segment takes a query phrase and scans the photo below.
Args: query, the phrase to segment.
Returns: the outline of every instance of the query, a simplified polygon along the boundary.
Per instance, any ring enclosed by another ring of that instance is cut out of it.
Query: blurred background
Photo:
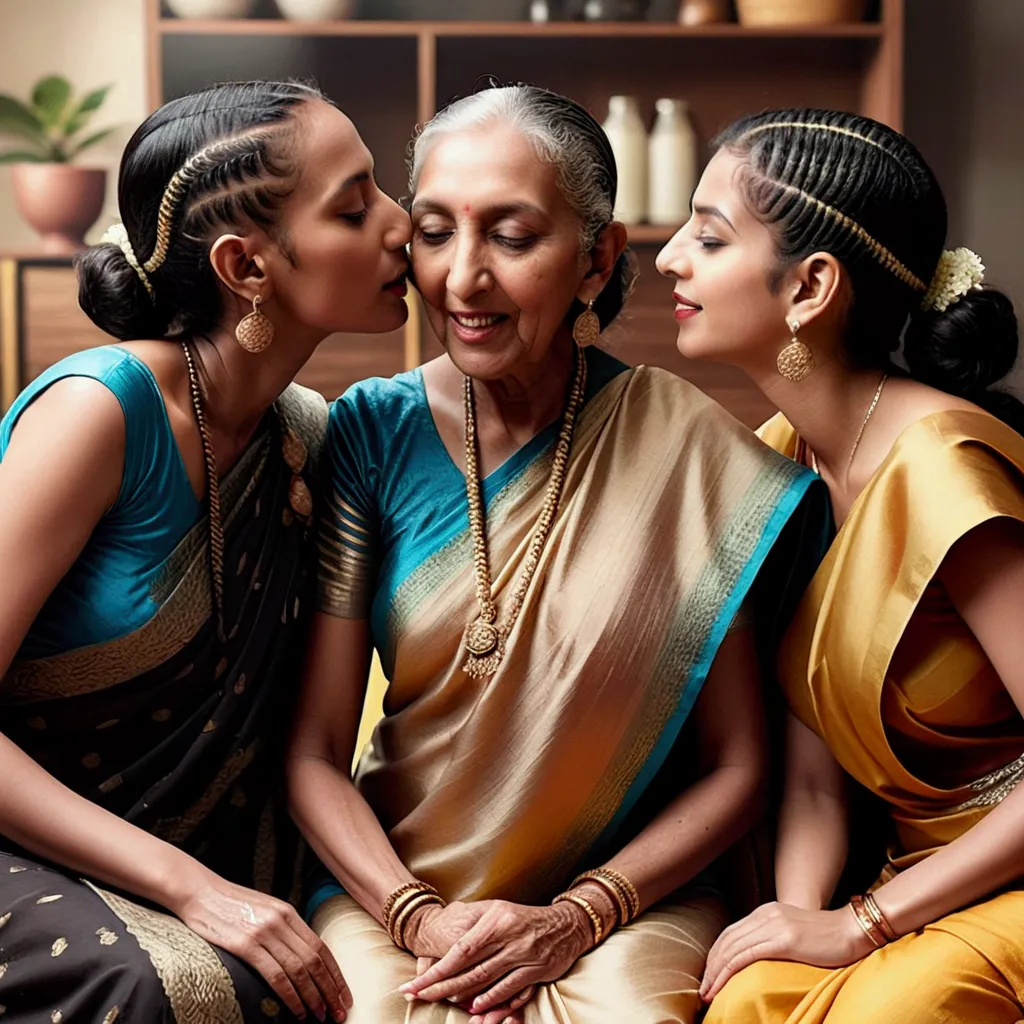
[[[625,173],[618,204],[642,263],[642,276],[621,323],[610,332],[609,345],[623,360],[663,365],[691,378],[752,425],[771,411],[740,375],[722,367],[688,363],[675,353],[670,285],[653,272],[654,255],[684,217],[681,210],[715,133],[742,112],[783,105],[831,106],[866,113],[903,130],[922,149],[944,186],[951,213],[950,246],[969,245],[985,259],[989,280],[1009,292],[1023,311],[1024,147],[1024,0],[39,0],[0,0],[0,128],[0,242],[0,412],[27,381],[70,350],[107,341],[79,312],[70,251],[116,221],[116,170],[121,148],[146,114],[167,99],[214,82],[244,77],[312,76],[354,120],[376,157],[380,185],[396,197],[404,192],[406,146],[416,125],[453,97],[471,92],[485,76],[536,83],[574,96],[607,125]],[[331,398],[362,376],[396,374],[439,351],[415,315],[406,330],[382,337],[329,338],[301,378]],[[27,118],[36,118],[48,139],[63,132],[71,136],[59,150],[45,149]]]

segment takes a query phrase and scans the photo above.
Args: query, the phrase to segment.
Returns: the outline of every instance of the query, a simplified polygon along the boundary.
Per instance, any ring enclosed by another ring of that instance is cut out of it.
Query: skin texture
[[[440,139],[425,161],[412,207],[414,269],[430,322],[447,352],[422,370],[435,426],[457,466],[464,464],[463,374],[474,378],[482,474],[489,473],[562,413],[572,364],[571,326],[565,319],[574,296],[586,302],[601,292],[626,242],[624,227],[610,223],[590,253],[579,252],[580,221],[559,190],[555,168],[541,161],[520,132],[500,123]],[[370,657],[367,623],[318,615],[288,768],[293,813],[316,852],[354,898],[376,919],[392,889],[412,878],[349,776]],[[743,832],[755,814],[765,754],[756,659],[748,630],[736,630],[725,641],[692,716],[701,776],[609,863],[634,881],[645,908],[686,883]],[[590,922],[574,904],[535,908],[499,900],[426,908],[412,917],[406,937],[419,962],[419,975],[402,988],[409,999],[453,999],[471,1010],[473,1024],[518,1022],[536,984],[560,978],[593,943]],[[491,329],[461,329],[456,318],[460,315],[500,317]],[[597,888],[592,900],[608,927],[616,919],[610,900]]]
[[[306,169],[283,208],[281,225],[292,238],[291,261],[264,231],[241,225],[215,239],[210,259],[221,283],[224,306],[223,326],[195,347],[207,381],[207,412],[219,473],[225,474],[240,456],[265,412],[329,331],[387,331],[400,326],[407,314],[401,297],[382,288],[404,272],[409,219],[372,182],[372,159],[349,120],[327,104],[315,101],[299,109],[298,164]],[[342,1020],[352,999],[334,957],[288,904],[226,882],[187,855],[69,791],[4,737],[0,737],[0,773],[7,782],[0,797],[0,831],[36,855],[167,907],[201,936],[239,956],[262,974],[293,1013]],[[125,424],[117,398],[96,380],[69,378],[48,389],[22,415],[0,467],[0,564],[5,584],[0,590],[0,678],[9,666],[44,601],[77,557],[120,490],[125,450]],[[178,446],[197,497],[205,493],[203,450],[191,407],[184,358],[177,343],[143,341],[124,345],[150,366],[160,387]],[[233,329],[257,293],[266,299],[261,310],[275,323],[275,343],[259,356],[244,352],[234,340]],[[329,202],[340,184],[355,175],[365,176]]]
[[[846,364],[840,335],[851,292],[845,269],[828,253],[815,253],[783,270],[777,289],[768,286],[778,268],[771,231],[751,214],[736,180],[741,159],[723,150],[710,162],[695,193],[692,216],[658,256],[658,269],[673,280],[674,293],[702,308],[681,321],[677,345],[683,354],[741,366],[785,415],[814,452],[831,494],[838,525],[905,429],[926,415],[943,410],[976,409],[972,404],[909,379],[889,380],[851,463],[853,444],[882,371],[852,371]],[[701,994],[710,1001],[735,972],[760,959],[791,960],[828,968],[853,963],[873,949],[848,908],[827,910],[847,855],[844,773],[823,741],[790,715],[787,734],[786,783],[777,850],[776,877],[779,902],[764,906],[724,931],[709,956]],[[1024,847],[1024,793],[1019,787],[970,831],[874,892],[879,906],[898,934],[905,934],[992,893],[1019,876]],[[1013,617],[1024,598],[1024,529],[1017,522],[998,520],[973,530],[955,545],[937,574],[957,610],[988,656],[1018,708],[1024,713],[1024,638]],[[775,371],[775,358],[790,338],[787,321],[800,320],[800,338],[813,349],[817,368],[804,383],[788,382]]]

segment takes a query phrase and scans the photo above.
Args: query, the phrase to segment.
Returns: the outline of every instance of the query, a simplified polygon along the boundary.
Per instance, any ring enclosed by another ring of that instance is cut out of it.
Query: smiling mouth
[[[494,326],[498,323],[507,318],[505,314],[491,314],[487,315],[481,314],[474,315],[450,313],[451,319],[460,326],[472,329],[483,329]]]

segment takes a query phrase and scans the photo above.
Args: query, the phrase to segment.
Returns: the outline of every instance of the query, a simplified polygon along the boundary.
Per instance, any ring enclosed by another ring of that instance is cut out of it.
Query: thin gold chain
[[[558,509],[565,479],[577,417],[583,402],[586,383],[586,360],[582,351],[576,349],[575,372],[555,450],[546,494],[517,584],[512,594],[504,624],[495,628],[496,645],[494,650],[481,653],[470,651],[465,670],[475,675],[492,674],[503,657],[505,642],[517,620]],[[480,621],[493,627],[498,615],[492,596],[492,581],[489,563],[484,505],[482,500],[478,459],[475,403],[471,377],[465,376],[463,385],[466,443],[466,484],[469,522],[473,543],[476,590]]]
[[[187,364],[192,404],[202,443],[207,483],[210,558],[213,592],[219,632],[223,635],[224,539],[219,484],[215,455],[209,430],[204,411],[201,391],[193,355],[187,342],[181,342]]]
[[[855,457],[868,424],[878,404],[889,376],[886,372],[882,377],[865,414],[851,449],[848,459],[846,470],[848,474]],[[815,473],[820,473],[815,453],[809,448],[811,467]]]

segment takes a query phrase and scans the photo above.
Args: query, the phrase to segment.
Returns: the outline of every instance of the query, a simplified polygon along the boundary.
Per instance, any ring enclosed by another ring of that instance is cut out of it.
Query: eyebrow
[[[694,205],[693,208],[694,213],[704,216],[719,218],[735,232],[736,230],[734,226],[721,210],[714,206]]]
[[[367,169],[352,175],[343,181],[340,186],[333,191],[330,198],[330,202],[334,202],[341,198],[349,189],[356,185],[370,180],[370,173]]]
[[[511,202],[483,208],[483,213],[490,219],[497,220],[519,213],[528,213],[547,220],[547,214],[540,208],[533,204],[526,202]],[[452,210],[444,204],[430,199],[415,200],[412,207],[413,212],[418,214],[429,213],[435,213],[443,215],[450,215]]]

